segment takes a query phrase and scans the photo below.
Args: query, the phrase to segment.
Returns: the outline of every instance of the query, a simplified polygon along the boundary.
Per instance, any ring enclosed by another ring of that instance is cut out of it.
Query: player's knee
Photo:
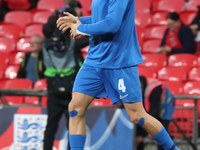
[[[145,122],[145,119],[143,117],[136,115],[131,115],[130,118],[131,122],[140,126],[143,126]]]
[[[71,111],[75,110],[76,106],[71,102],[73,101],[71,101],[68,106],[68,110]]]
[[[69,114],[70,118],[71,117],[79,116],[80,117],[85,115],[85,113],[83,109],[82,110],[81,106],[75,104],[71,101],[68,106]]]
[[[131,116],[130,119],[132,123],[137,124],[138,123],[140,118],[137,116]]]

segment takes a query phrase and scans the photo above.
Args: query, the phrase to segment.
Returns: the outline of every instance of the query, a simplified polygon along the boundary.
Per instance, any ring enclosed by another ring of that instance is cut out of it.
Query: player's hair
[[[167,16],[166,19],[171,19],[175,21],[181,20],[180,19],[180,17],[178,13],[174,12],[170,12]]]

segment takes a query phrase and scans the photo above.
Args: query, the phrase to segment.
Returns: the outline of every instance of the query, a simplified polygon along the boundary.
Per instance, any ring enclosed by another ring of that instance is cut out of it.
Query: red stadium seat
[[[193,107],[194,105],[194,100],[192,99],[181,99],[183,100],[179,99],[175,99],[175,106],[180,106],[189,107]],[[182,117],[187,117],[185,115]],[[194,115],[190,116],[193,117],[193,116]]]
[[[83,16],[90,16],[91,14],[91,8],[92,0],[79,0],[80,4],[81,2],[82,9],[81,10],[83,14]]]
[[[139,76],[144,76],[150,78],[156,78],[157,75],[154,69],[146,67],[138,67]]]
[[[158,71],[158,79],[161,80],[177,81],[181,81],[181,82],[186,80],[187,78],[187,73],[183,68],[171,67],[166,67],[162,68],[162,69]]]
[[[194,107],[194,100],[192,99],[185,99],[179,100],[181,99],[175,99],[174,105],[178,107],[183,107],[185,108],[176,109],[174,113],[173,114],[173,118],[178,121],[182,121],[184,125],[185,124],[192,124],[194,111],[191,109],[187,109],[187,107]],[[185,128],[180,126],[183,130],[187,131],[188,130],[189,132],[189,129],[191,133],[192,129],[193,128],[187,129]]]
[[[15,40],[13,39],[8,38],[0,37],[0,51],[2,51],[6,53],[9,53],[15,50]]]
[[[55,0],[57,1],[53,0],[42,0],[38,1],[37,5],[37,9],[45,9],[50,11],[53,12],[57,9],[61,9],[60,8],[65,6],[64,1],[62,0]]]
[[[0,36],[10,38],[12,38],[16,40],[20,37],[23,36],[23,31],[22,27],[18,26],[19,25],[9,24],[0,24]]]
[[[7,13],[6,14],[4,18],[4,22],[7,23],[11,23],[21,26],[23,28],[24,28],[29,24],[31,23],[32,19],[31,13],[27,11],[11,11]]]
[[[34,35],[35,34],[37,34],[41,36],[42,37],[44,37],[44,35],[42,31],[43,25],[41,24],[34,24],[27,26],[25,30],[25,35],[26,37],[30,37]]]
[[[47,86],[46,79],[39,79],[41,80],[37,80],[34,84],[34,89],[43,90],[47,90]],[[33,96],[25,96],[24,100],[24,104],[32,104],[36,105],[39,104],[39,97]],[[47,98],[46,96],[42,96],[41,99],[42,106],[45,107],[47,106]]]
[[[168,66],[175,67],[180,67],[184,68],[187,72],[192,68],[196,66],[197,63],[196,56],[192,54],[174,54],[170,56],[168,60]]]
[[[32,84],[31,80],[27,79],[15,79],[11,80],[7,80],[4,87],[6,89],[32,89]]]
[[[5,0],[5,2],[6,2],[9,9],[12,10],[28,10],[31,6],[31,2],[30,4],[29,0]]]
[[[142,55],[144,62],[138,65],[140,67],[146,67],[154,69],[156,72],[162,68],[162,67],[166,66],[167,62],[166,60],[167,60],[166,56],[165,56],[161,54],[142,54]]]
[[[148,0],[149,1],[145,0],[135,0],[135,6],[136,4],[135,8],[136,6],[136,12],[142,12],[149,13],[150,11],[151,6],[151,2]]]
[[[164,11],[173,12],[175,11],[179,13],[179,12],[184,11],[185,7],[185,0],[174,0],[176,1],[172,0],[160,0],[162,1],[157,1],[153,2],[153,10],[151,10],[155,12],[160,11]]]
[[[88,51],[90,46],[89,45],[81,49],[81,53],[84,59],[86,58],[87,54]]]
[[[34,84],[34,89],[45,90],[47,90],[47,83],[46,79],[39,79],[41,80],[37,80]]]
[[[145,29],[144,33],[144,37],[146,40],[149,39],[162,39],[166,30],[168,27],[164,25],[160,26],[150,26],[146,28]]]
[[[47,96],[43,96],[41,99],[41,103],[42,107],[47,107],[48,97]]]
[[[179,81],[162,81],[163,84],[174,94],[182,94],[182,89],[183,91],[182,87],[182,83]]]
[[[136,28],[137,36],[140,48],[141,49],[143,41],[144,35],[144,29],[138,26],[136,26]]]
[[[4,78],[4,69],[0,67],[0,80]]]
[[[17,46],[16,44],[17,48],[16,46],[17,51],[28,52],[30,52],[30,38],[28,37],[24,38],[22,38],[17,41]]]
[[[14,53],[10,53],[9,56],[9,65],[20,65],[22,61],[25,54],[24,52],[12,52]]]
[[[166,18],[168,14],[168,12],[155,12],[157,13],[153,13],[151,19],[151,24],[154,25],[166,25],[167,23],[166,22]]]
[[[190,81],[186,83],[185,83],[183,87],[183,94],[190,95],[200,95],[200,85],[199,87],[200,83],[199,81]]]
[[[184,24],[187,26],[189,26],[190,25],[197,14],[198,13],[193,11],[191,12],[185,11],[181,13],[180,16],[181,20],[183,23]]]
[[[200,67],[200,55],[197,55],[197,67]]]
[[[33,17],[36,13],[43,12],[51,12],[52,13],[50,10],[46,9],[42,9],[32,8],[34,9],[30,9],[29,11],[32,15],[32,20],[33,22]]]
[[[47,10],[40,9],[34,8],[30,9],[29,11],[32,15],[33,17],[35,13],[42,11],[49,11]]]
[[[7,67],[9,61],[8,56],[8,54],[4,52],[1,52],[0,50],[0,65],[1,69],[4,69],[4,71]]]
[[[161,41],[162,40],[157,39],[159,40],[148,40],[143,43],[142,50],[143,53],[156,53],[156,50],[160,47]]]
[[[188,4],[187,5],[187,11],[198,11],[198,8],[196,7],[200,6],[200,1],[198,0],[189,0]]]
[[[148,13],[136,13],[135,16],[135,23],[136,25],[141,27],[144,28],[148,25],[150,24],[151,20],[151,15]]]
[[[109,98],[104,99],[102,98],[98,99],[94,99],[91,103],[90,105],[95,106],[113,106],[113,105]]]
[[[33,19],[33,23],[38,23],[45,24],[50,16],[52,16],[52,12],[50,11],[46,11],[48,10],[44,11],[39,11],[35,13],[34,12]]]
[[[6,89],[32,89],[32,82],[30,80],[26,79],[11,79],[13,80],[9,80],[5,81],[4,86],[3,88]],[[5,96],[6,99],[10,105],[15,104],[22,104],[23,102],[24,97],[22,96]]]
[[[39,98],[35,96],[26,96],[25,95],[23,104],[25,104],[38,105],[39,103]]]
[[[183,87],[183,94],[188,95],[200,95],[200,88],[199,84],[200,86],[200,81],[190,81],[186,83],[185,83]],[[199,98],[197,102],[198,116],[200,116],[200,102]]]
[[[5,84],[8,79],[3,79],[1,80],[0,81],[0,87],[1,89],[5,87]]]
[[[200,68],[193,68],[193,70],[192,68],[188,74],[188,80],[193,81],[200,81]]]
[[[9,79],[13,79],[17,77],[17,74],[20,67],[19,65],[10,65],[12,66],[8,66],[5,71],[5,78]]]
[[[166,56],[161,54],[144,54],[142,55],[144,62],[138,65],[139,67],[143,66],[144,67],[149,67],[155,69],[156,72],[162,68],[162,67],[166,66],[167,60]]]
[[[47,84],[46,79],[39,79],[41,80],[37,80],[34,85],[34,89],[47,90]],[[42,96],[41,99],[41,103],[43,107],[47,107],[47,103],[48,97],[46,96]]]
[[[183,94],[188,95],[200,95],[200,88],[199,84],[200,86],[200,81],[190,81],[186,83],[185,83],[183,87]],[[200,115],[200,108],[198,106],[200,106],[200,100],[197,101],[198,115],[199,117]]]

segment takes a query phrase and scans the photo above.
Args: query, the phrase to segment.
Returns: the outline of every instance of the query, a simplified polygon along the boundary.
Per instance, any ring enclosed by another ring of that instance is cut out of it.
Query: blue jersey
[[[79,25],[77,30],[82,33],[88,34],[93,36],[90,36],[90,47],[85,62],[87,64],[95,67],[113,69],[123,68],[133,66],[143,62],[137,38],[135,23],[135,5],[134,0],[93,0],[92,5],[92,16],[86,17],[80,17],[81,25]]]

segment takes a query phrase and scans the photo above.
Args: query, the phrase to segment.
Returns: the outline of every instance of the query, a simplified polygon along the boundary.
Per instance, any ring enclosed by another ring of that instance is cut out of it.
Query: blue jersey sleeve
[[[82,24],[91,24],[91,16],[86,16],[88,17],[79,17],[79,21],[80,20]]]
[[[129,2],[129,0],[109,0],[108,13],[106,16],[106,18],[98,22],[91,24],[83,24],[79,25],[77,29],[79,32],[91,35],[100,35],[108,33],[114,33],[118,31],[121,25],[123,17],[125,13],[127,6]]]

